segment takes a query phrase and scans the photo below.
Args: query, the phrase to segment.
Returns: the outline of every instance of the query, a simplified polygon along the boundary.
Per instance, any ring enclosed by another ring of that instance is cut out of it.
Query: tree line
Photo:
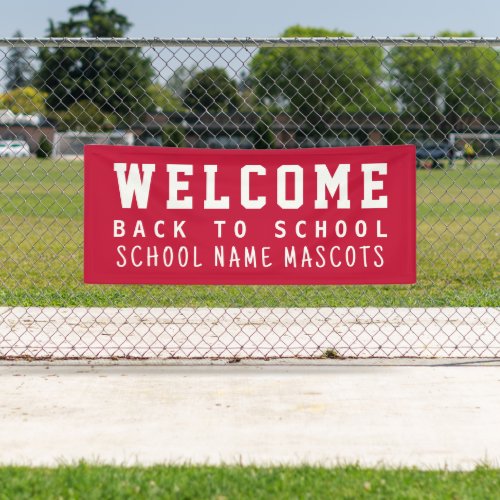
[[[260,48],[249,61],[247,74],[233,79],[226,69],[216,66],[204,70],[180,66],[165,84],[161,83],[150,56],[139,48],[101,48],[76,46],[69,48],[42,48],[36,52],[26,46],[9,49],[6,59],[6,92],[0,95],[0,108],[6,108],[18,113],[42,113],[69,129],[108,129],[133,123],[144,112],[190,111],[196,113],[255,111],[263,115],[284,112],[310,122],[329,113],[395,113],[412,118],[423,124],[444,119],[452,123],[465,116],[487,121],[499,122],[500,61],[497,49],[480,47],[394,47],[389,49],[374,46],[356,47],[296,47]],[[107,9],[106,0],[93,0],[69,9],[69,19],[60,22],[49,21],[48,37],[125,37],[131,25],[128,19],[114,9]],[[349,37],[350,33],[296,25],[284,30],[282,37]],[[475,36],[472,32],[459,33],[443,32],[438,36]]]

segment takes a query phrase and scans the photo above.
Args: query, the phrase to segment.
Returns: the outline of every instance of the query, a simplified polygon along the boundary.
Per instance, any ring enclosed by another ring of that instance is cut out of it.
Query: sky
[[[443,30],[460,31],[473,30],[478,35],[491,37],[500,35],[500,2],[496,0],[283,0],[190,0],[108,0],[108,4],[127,16],[134,25],[128,34],[131,37],[158,37],[162,38],[179,37],[271,37],[279,35],[286,27],[299,23],[306,26],[322,27],[347,31],[359,36],[395,36],[411,33],[429,36]],[[40,37],[46,34],[49,18],[58,21],[67,19],[67,9],[76,4],[88,2],[85,0],[0,0],[0,37],[10,37],[19,28],[26,37]]]

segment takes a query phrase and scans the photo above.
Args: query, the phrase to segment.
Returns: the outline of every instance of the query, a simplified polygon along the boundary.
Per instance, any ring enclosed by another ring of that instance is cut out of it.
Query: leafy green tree
[[[29,86],[34,73],[33,68],[34,52],[27,46],[23,47],[13,47],[9,49],[6,55],[6,64],[5,73],[7,80],[5,89],[10,90]],[[14,33],[14,38],[22,38],[22,34],[19,30]]]
[[[178,127],[174,125],[168,125],[163,128],[162,133],[162,142],[163,146],[168,147],[183,147],[185,142],[184,132]]]
[[[8,109],[17,114],[46,114],[46,109],[45,102],[47,94],[33,87],[32,86],[15,88],[3,94],[0,94],[0,108]]]
[[[434,47],[396,47],[390,51],[390,77],[394,83],[391,88],[394,94],[402,105],[404,114],[412,117],[422,123],[434,118],[439,111],[440,90],[443,85],[443,76],[439,69],[439,53]]]
[[[168,79],[166,83],[166,87],[176,96],[180,99],[184,95],[187,83],[194,72],[194,67],[189,67],[183,64],[182,64],[173,71],[171,75]]]
[[[256,124],[254,129],[250,135],[254,148],[259,149],[268,149],[274,147],[275,137],[274,133],[272,129],[272,117],[266,113],[261,116],[259,120]]]
[[[388,111],[391,107],[390,94],[381,86],[383,51],[380,47],[335,47],[305,47],[261,48],[250,63],[250,80],[254,83],[256,96],[266,107],[283,108],[292,113],[297,113],[305,117],[320,116],[329,111],[340,112],[357,112]],[[286,37],[308,37],[351,36],[348,33],[317,28],[310,28],[296,25],[286,29],[281,36]]]
[[[73,103],[67,110],[48,113],[50,118],[59,123],[59,129],[78,131],[88,131],[92,132],[97,131],[110,130],[114,128],[119,120],[118,116],[111,113],[104,112],[101,107],[94,103],[86,100],[83,100]]]
[[[51,156],[53,148],[52,143],[44,136],[43,135],[38,146],[38,150],[37,148],[36,153],[37,158],[47,158]]]
[[[470,115],[480,118],[489,118],[498,119],[500,78],[500,61],[497,50],[492,48],[472,47],[396,47],[391,50],[388,62],[392,90],[401,103],[403,114],[414,117],[421,123],[438,121],[440,117],[446,118],[448,122],[453,123],[461,116]],[[475,36],[473,32],[456,33],[442,32],[437,36]]]
[[[236,82],[230,78],[224,69],[216,67],[212,67],[197,74],[190,80],[185,91],[184,99],[184,103],[186,107],[194,112],[200,113],[205,112],[215,113],[220,112],[226,112],[237,109],[241,103],[241,98],[238,93]]]
[[[42,48],[39,52],[41,66],[36,78],[38,87],[48,93],[47,106],[53,110],[66,110],[79,101],[90,101],[101,109],[103,113],[116,113],[122,117],[137,114],[147,105],[148,97],[144,91],[151,83],[153,72],[150,60],[143,56],[139,48],[115,48],[74,47],[70,48]],[[48,31],[49,37],[123,37],[131,26],[127,18],[113,9],[106,10],[106,0],[92,0],[87,4],[69,8],[70,20],[56,24],[51,19]]]
[[[182,101],[176,96],[173,93],[170,89],[158,83],[154,83],[147,88],[148,102],[145,108],[149,111],[154,111],[169,112],[182,110]]]
[[[444,111],[445,116],[452,119],[466,115],[472,115],[479,118],[492,119],[496,122],[500,121],[500,55],[497,49],[485,47],[447,47],[442,49],[441,70],[443,74],[444,86],[443,92],[444,100]],[[441,32],[437,36],[444,36],[457,37],[461,36],[474,37],[475,33],[471,31],[463,33]]]

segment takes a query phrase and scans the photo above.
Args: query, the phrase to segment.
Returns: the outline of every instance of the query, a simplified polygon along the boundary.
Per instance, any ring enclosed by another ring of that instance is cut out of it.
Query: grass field
[[[0,500],[14,499],[109,499],[113,498],[176,499],[281,499],[300,498],[321,499],[328,498],[441,499],[445,498],[461,500],[472,499],[496,499],[500,490],[500,470],[481,468],[468,472],[432,471],[421,471],[413,469],[364,469],[354,466],[337,468],[291,467],[260,468],[254,467],[230,467],[158,466],[146,468],[136,467],[129,468],[80,464],[76,466],[61,466],[53,469],[20,467],[0,467]]]
[[[497,306],[499,302],[496,271],[498,260],[498,204],[500,196],[499,176],[500,158],[478,158],[469,166],[462,159],[450,170],[418,170],[418,283],[412,286],[275,286],[232,287],[224,286],[91,286],[82,284],[83,238],[83,166],[81,161],[22,159],[1,160],[0,165],[0,305],[72,306],[216,306],[220,307],[243,306],[289,307],[348,306],[430,307],[435,306]]]

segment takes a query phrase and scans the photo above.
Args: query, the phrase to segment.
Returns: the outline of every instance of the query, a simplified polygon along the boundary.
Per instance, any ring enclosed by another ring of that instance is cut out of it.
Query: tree
[[[70,48],[42,48],[39,53],[41,66],[36,78],[37,86],[48,93],[47,104],[52,110],[66,110],[76,103],[82,101],[88,101],[101,108],[103,113],[116,113],[122,117],[135,115],[147,106],[148,96],[144,90],[150,85],[153,72],[150,60],[144,57],[139,48],[120,48],[72,47]],[[120,14],[114,9],[106,10],[106,0],[92,0],[86,5],[79,5],[69,9],[70,17],[68,21],[55,24],[51,19],[48,31],[49,37],[123,37],[131,26],[126,17]]]
[[[439,113],[440,97],[440,90],[443,86],[443,76],[439,69],[439,60],[441,56],[438,50],[432,47],[394,47],[390,53],[390,77],[393,83],[391,87],[392,91],[402,105],[404,114],[422,123],[435,119]]]
[[[163,128],[162,133],[162,145],[165,147],[184,147],[185,138],[183,130],[179,127],[174,125],[168,125]]]
[[[48,113],[50,118],[59,123],[59,128],[62,129],[76,131],[86,131],[93,132],[114,129],[119,119],[115,114],[104,112],[101,107],[90,101],[83,100],[73,103],[67,110]]]
[[[146,107],[147,110],[152,112],[156,111],[167,112],[178,111],[182,110],[182,103],[180,99],[172,93],[170,89],[158,83],[154,83],[149,86],[147,90],[148,100]]]
[[[187,108],[197,113],[208,112],[212,113],[233,111],[237,109],[241,102],[241,99],[238,93],[236,82],[229,77],[223,68],[214,67],[198,73],[190,80],[185,91],[184,99],[184,103]]]
[[[250,63],[250,80],[254,82],[255,92],[261,104],[278,110],[283,107],[287,112],[300,115],[311,120],[329,111],[340,112],[357,112],[388,111],[391,107],[390,96],[381,85],[383,53],[382,49],[377,47],[305,47],[261,48]],[[317,28],[308,28],[297,25],[288,28],[282,33],[281,37],[308,37],[351,36],[348,33]]]
[[[444,83],[444,115],[450,119],[471,115],[478,118],[491,119],[497,124],[500,120],[500,57],[497,49],[484,47],[447,47],[442,49],[443,55],[441,63]],[[463,33],[442,32],[437,35],[455,37],[463,36],[472,37],[476,34],[472,31]]]
[[[259,119],[250,135],[253,145],[255,149],[266,149],[273,148],[275,139],[274,133],[272,129],[272,118],[269,114],[265,113]]]
[[[8,109],[17,114],[46,114],[45,100],[48,95],[33,87],[29,86],[16,88],[6,93],[0,95],[0,108]]]
[[[171,76],[167,79],[166,86],[177,98],[182,98],[185,92],[186,87],[187,83],[192,75],[194,71],[194,67],[188,67],[182,64],[173,71]]]
[[[51,156],[53,148],[52,144],[47,138],[45,135],[43,135],[38,146],[38,150],[37,148],[36,153],[37,158],[48,158]]]
[[[414,117],[421,123],[431,122],[435,123],[444,118],[451,126],[461,117],[466,115],[498,121],[499,115],[500,62],[497,51],[493,48],[471,47],[396,47],[391,50],[388,63],[390,72],[392,90],[402,106],[402,113]],[[475,36],[473,32],[456,33],[448,32],[441,32],[437,36],[457,37],[461,36],[470,37]]]
[[[8,50],[6,57],[6,68],[5,72],[7,80],[5,89],[10,90],[23,87],[27,87],[30,83],[33,76],[33,66],[34,54],[29,47],[17,47],[17,46]],[[15,31],[14,36],[16,38],[22,38],[23,34],[19,31]]]

